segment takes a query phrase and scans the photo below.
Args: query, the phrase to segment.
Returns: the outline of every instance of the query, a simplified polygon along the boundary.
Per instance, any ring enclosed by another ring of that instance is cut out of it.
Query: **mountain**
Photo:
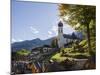
[[[22,49],[32,50],[33,48],[39,47],[44,45],[51,45],[52,40],[54,39],[55,37],[50,38],[46,40],[42,40],[38,38],[37,39],[33,39],[33,40],[26,40],[21,42],[16,42],[11,44],[11,49],[14,52],[18,50],[21,50]],[[66,38],[74,38],[77,37],[77,38],[82,39],[83,37],[82,33],[81,32],[75,32],[66,36]],[[57,37],[57,36],[56,36]]]
[[[14,52],[21,49],[25,49],[30,50],[34,48],[39,47],[45,45],[50,45],[52,40],[54,39],[52,38],[46,40],[42,40],[38,38],[36,39],[31,40],[27,40],[20,42],[16,42],[11,44],[11,50]]]

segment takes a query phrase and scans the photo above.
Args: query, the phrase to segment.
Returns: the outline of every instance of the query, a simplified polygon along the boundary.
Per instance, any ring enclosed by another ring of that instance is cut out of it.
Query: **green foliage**
[[[91,56],[95,56],[96,58],[96,51],[94,50],[92,50],[90,54]]]
[[[80,31],[83,33],[85,37],[84,38],[82,41],[77,41],[72,43],[72,47],[68,48],[62,48],[60,51],[60,53],[58,53],[54,55],[53,55],[51,59],[55,59],[57,61],[63,61],[67,59],[67,58],[70,59],[76,58],[79,59],[87,58],[91,56],[94,56],[95,54],[96,44],[95,46],[96,39],[95,41],[96,37],[95,39],[96,29],[95,30],[96,26],[96,19],[95,21],[96,15],[95,16],[96,12],[96,7],[94,6],[89,6],[79,5],[75,5],[61,4],[60,6],[59,4],[59,9],[60,15],[59,13],[60,18],[62,18],[65,23],[67,23],[75,29],[75,30]],[[91,50],[90,54],[88,51],[90,51]]]
[[[69,53],[73,51],[73,48],[63,48],[61,49],[62,53]]]
[[[56,61],[59,62],[65,61],[67,59],[71,60],[75,58],[80,59],[88,58],[90,55],[88,52],[81,52],[78,50],[76,51],[72,48],[61,48],[60,52],[58,53],[57,53],[51,57],[51,59]],[[78,49],[78,48],[77,47],[77,49]]]
[[[84,55],[80,54],[81,55],[75,55],[74,58],[80,59],[84,59],[85,57],[85,59],[89,57],[89,56]]]
[[[16,52],[18,55],[27,55],[31,53],[30,51],[25,49],[22,49]]]
[[[83,40],[78,44],[82,46],[86,45],[87,41],[88,40]]]
[[[51,59],[56,61],[59,62],[66,60],[66,57],[61,57],[61,53],[59,53],[55,54],[55,55],[51,57]]]
[[[63,20],[73,26],[77,24],[78,23],[84,25],[86,25],[88,23],[89,24],[91,20],[95,20],[96,14],[95,16],[96,11],[96,7],[94,6],[90,6],[76,5],[71,5],[65,4],[61,4],[60,6],[59,4],[59,9],[60,15],[63,19]],[[67,16],[67,20],[66,18]]]
[[[95,43],[96,39],[95,41],[96,33],[96,6],[92,6],[80,5],[73,5],[65,4],[61,4],[60,6],[59,4],[59,9],[60,15],[59,15],[63,20],[66,24],[67,23],[72,26],[75,30],[83,32],[83,33],[85,36],[84,40],[85,39],[88,41],[83,40],[83,41],[79,43],[79,46],[83,46],[83,48],[87,48],[88,46],[88,52],[92,51],[93,48],[94,50],[96,46]]]

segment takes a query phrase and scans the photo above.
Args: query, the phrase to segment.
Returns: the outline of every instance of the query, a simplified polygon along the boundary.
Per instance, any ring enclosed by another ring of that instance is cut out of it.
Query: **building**
[[[47,53],[53,50],[52,49],[49,45],[44,45],[43,48],[43,53]]]
[[[63,23],[60,21],[58,24],[58,38],[57,36],[58,43],[58,47],[61,48],[62,48],[67,44],[75,40],[79,40],[79,38],[75,35],[74,31],[71,35],[67,34],[63,34]]]

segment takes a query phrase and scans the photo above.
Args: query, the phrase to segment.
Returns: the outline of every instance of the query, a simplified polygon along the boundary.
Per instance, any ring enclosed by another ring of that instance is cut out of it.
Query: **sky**
[[[20,1],[12,0],[11,11],[11,28],[12,42],[17,42],[26,40],[30,40],[34,39],[39,38],[42,40],[44,40],[52,37],[57,36],[58,30],[57,32],[58,26],[58,24],[57,26],[59,19],[60,19],[58,15],[59,13],[58,9],[58,5],[56,4],[50,3],[46,3],[32,2],[28,2]],[[63,28],[64,28],[64,33],[67,34],[72,33],[74,31],[70,26],[66,24]]]

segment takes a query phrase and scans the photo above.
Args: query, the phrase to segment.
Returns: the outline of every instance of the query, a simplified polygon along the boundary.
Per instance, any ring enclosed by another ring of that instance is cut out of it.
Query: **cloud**
[[[52,35],[52,32],[50,31],[47,32],[49,33],[47,34]]]
[[[30,27],[30,28],[32,32],[32,33],[36,34],[40,32],[35,28],[31,26]]]
[[[18,42],[24,41],[22,39],[18,39]]]
[[[48,31],[48,35],[46,36],[51,37],[52,37],[53,34],[52,31]]]
[[[57,36],[58,33],[58,27],[55,25],[53,25],[51,29]]]
[[[15,39],[13,37],[11,42],[13,43],[16,42],[20,42],[24,40],[20,39]]]
[[[52,35],[47,35],[48,38],[52,37]]]
[[[17,40],[13,38],[12,38],[11,42],[16,42]]]
[[[58,31],[58,27],[55,25],[54,24],[48,32],[48,35],[46,36],[50,37],[57,36]]]
[[[54,24],[48,32],[48,37],[51,37],[59,35],[58,34],[58,28],[56,24],[55,25]]]

